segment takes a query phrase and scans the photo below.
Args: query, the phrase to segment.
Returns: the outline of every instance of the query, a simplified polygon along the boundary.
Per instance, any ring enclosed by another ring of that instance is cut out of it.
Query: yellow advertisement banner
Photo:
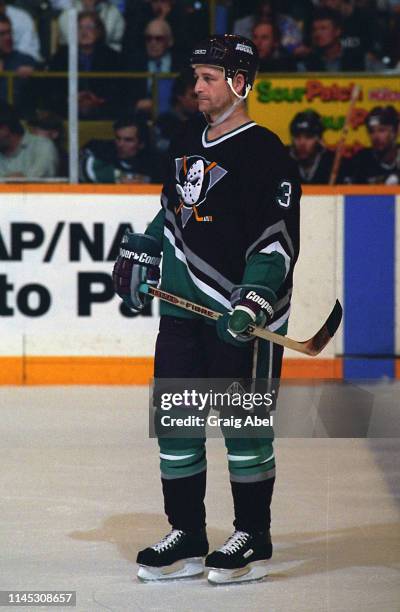
[[[349,107],[353,89],[357,83],[360,88],[360,93],[349,117],[350,125],[346,143],[346,154],[353,154],[358,150],[370,144],[364,121],[369,111],[374,107],[392,105],[400,112],[400,76],[367,76],[349,75],[344,77],[338,76],[300,75],[283,76],[263,75],[257,79],[248,101],[248,110],[252,119],[275,132],[285,144],[290,144],[290,123],[296,114],[307,109],[312,109],[320,114],[325,128],[323,140],[330,149],[339,141]]]

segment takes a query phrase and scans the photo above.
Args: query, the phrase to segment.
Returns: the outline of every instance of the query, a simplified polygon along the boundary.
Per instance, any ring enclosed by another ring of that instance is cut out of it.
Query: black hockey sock
[[[182,530],[188,533],[197,532],[205,527],[205,509],[204,500],[206,488],[206,470],[192,476],[175,479],[161,479],[164,498],[164,508],[169,522],[173,528]]]
[[[235,516],[234,525],[237,530],[253,533],[267,530],[270,528],[271,518],[270,508],[272,497],[275,478],[273,478],[257,482],[250,482],[246,483],[240,482],[231,482],[231,486],[234,505],[234,512]]]

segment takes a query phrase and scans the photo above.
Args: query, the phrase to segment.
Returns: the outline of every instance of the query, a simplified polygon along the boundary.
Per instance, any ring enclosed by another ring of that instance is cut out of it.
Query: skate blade
[[[236,583],[260,580],[268,575],[268,561],[256,561],[245,566],[247,567],[232,570],[226,569],[210,568],[208,575],[208,581],[212,584],[223,584]]]
[[[138,578],[144,581],[159,580],[169,580],[190,577],[203,574],[204,570],[204,565],[202,556],[195,558],[189,558],[164,567],[156,567],[141,565],[140,566],[137,574]]]

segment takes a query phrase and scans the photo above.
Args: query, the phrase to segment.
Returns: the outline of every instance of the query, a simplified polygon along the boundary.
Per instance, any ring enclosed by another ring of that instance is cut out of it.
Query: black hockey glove
[[[262,286],[254,285],[241,285],[234,287],[231,296],[231,304],[234,309],[231,313],[226,313],[218,319],[216,326],[218,337],[224,341],[239,347],[244,345],[245,342],[255,339],[246,331],[250,325],[264,327],[273,318],[274,312],[273,307],[277,300],[276,294],[270,289]]]
[[[114,290],[123,300],[130,309],[136,312],[140,312],[144,307],[153,297],[140,292],[140,286],[144,284],[154,287],[158,285],[160,274],[159,266],[161,259],[161,254],[159,245],[156,239],[149,235],[133,233],[126,229],[120,248],[119,255],[114,265],[112,276]]]

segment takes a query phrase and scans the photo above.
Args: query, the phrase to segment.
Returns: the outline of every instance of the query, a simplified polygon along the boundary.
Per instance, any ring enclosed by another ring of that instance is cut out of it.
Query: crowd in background
[[[194,43],[208,35],[210,26],[210,3],[202,0],[77,0],[75,4],[78,10],[79,120],[113,121],[114,140],[92,139],[82,146],[80,172],[82,181],[103,182],[157,182],[162,180],[165,156],[170,142],[184,121],[198,113],[192,73],[187,70],[188,55]],[[0,176],[39,177],[67,176],[68,168],[64,129],[68,110],[68,81],[54,73],[68,71],[68,0],[0,0],[0,70],[15,73],[11,99],[8,79],[0,76]],[[219,30],[243,35],[253,40],[260,54],[260,72],[346,72],[400,73],[400,0],[227,0],[219,3],[217,26]],[[308,114],[302,124],[311,123],[313,128],[298,129],[299,120],[292,125],[291,155],[298,160],[303,182],[327,182],[326,173],[313,172],[321,163],[328,169],[333,160],[323,144],[323,124]],[[22,148],[26,160],[28,148],[33,146],[31,136],[36,143],[47,139],[42,155],[57,160],[43,165],[42,175],[36,168],[13,167],[15,152]],[[382,162],[392,168],[394,162],[400,165],[396,142],[398,126],[397,112],[384,110],[375,114],[375,120],[395,131],[393,149]],[[355,165],[344,164],[339,174],[340,181],[354,182],[356,174]],[[180,73],[179,78],[160,79],[157,83],[157,114],[154,104],[155,86],[151,74]],[[314,137],[313,155],[305,156],[305,138],[299,148],[299,136]],[[372,135],[375,129],[366,119],[366,125],[371,138],[371,150],[379,153]],[[16,132],[8,144],[4,133],[7,121]],[[85,77],[85,73],[114,73],[113,79],[102,74],[95,78]],[[141,78],[124,78],[125,73],[149,73]],[[43,71],[47,73],[47,78],[29,78]]]

